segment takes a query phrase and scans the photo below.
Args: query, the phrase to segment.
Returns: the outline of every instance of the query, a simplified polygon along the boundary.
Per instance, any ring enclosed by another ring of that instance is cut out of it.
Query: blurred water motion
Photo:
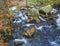
[[[17,46],[60,46],[60,30],[59,29],[55,29],[53,25],[48,25],[47,23],[46,25],[42,25],[41,27],[39,22],[39,24],[31,24],[31,23],[28,23],[29,24],[25,23],[25,19],[22,20],[20,17],[20,15],[22,15],[21,12],[19,14],[17,14],[14,17],[15,18],[15,21],[14,22],[15,24],[17,24],[15,25],[16,26],[14,33],[15,34],[15,39],[14,39],[10,41],[10,46],[16,46],[14,45],[14,42],[20,42],[21,44],[17,45]],[[22,35],[22,32],[24,32],[26,30],[26,28],[31,27],[31,26],[35,26],[36,29],[37,29],[37,32],[35,32],[35,34],[33,35],[33,37],[30,38],[25,37]],[[60,15],[59,15],[59,18],[56,20],[58,27],[60,26],[60,22],[59,21],[60,21]],[[16,25],[20,25],[21,23],[22,27],[23,27],[23,29],[20,28],[17,26]],[[25,14],[25,16],[27,15],[24,13],[23,14]],[[28,17],[26,17],[26,20]],[[22,44],[22,42],[24,43]],[[24,22],[22,23],[22,22]],[[19,15],[20,14],[20,15]],[[19,15],[19,16],[18,15]],[[25,28],[25,29],[24,28]],[[12,42],[13,41],[13,42]],[[22,44],[22,45],[21,44]]]
[[[60,14],[57,14],[58,18],[56,21],[57,23],[58,28],[60,29]]]
[[[25,42],[23,43],[27,44],[27,39],[23,38],[21,39],[14,39],[14,42]]]

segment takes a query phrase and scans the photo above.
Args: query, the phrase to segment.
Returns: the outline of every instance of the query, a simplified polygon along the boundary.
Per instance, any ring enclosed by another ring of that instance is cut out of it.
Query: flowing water
[[[15,20],[14,22],[15,24],[15,30],[14,31],[15,37],[16,38],[10,41],[10,46],[60,46],[60,30],[56,29],[53,28],[53,25],[48,25],[48,24],[43,26],[39,26],[39,24],[25,24],[25,21],[23,20],[21,20],[20,16],[16,15],[14,16]],[[24,29],[19,28],[19,24],[21,26],[22,25],[23,26],[27,26],[28,27],[32,25],[34,25],[38,31],[35,33],[33,37],[29,38],[24,37],[22,34],[23,31],[24,33]],[[60,14],[59,17],[56,21],[58,26],[60,26],[60,21],[59,23],[60,19]],[[20,44],[16,45],[13,44],[16,42],[22,42]],[[19,14],[21,14],[20,12]],[[26,18],[27,18],[27,17],[26,16]],[[22,22],[24,23],[21,23]]]
[[[58,18],[56,21],[57,23],[58,28],[60,28],[60,14],[57,14]]]

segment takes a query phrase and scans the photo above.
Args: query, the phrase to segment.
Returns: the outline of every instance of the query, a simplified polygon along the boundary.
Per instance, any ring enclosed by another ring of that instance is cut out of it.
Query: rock
[[[36,28],[32,26],[33,27],[31,27],[25,32],[23,32],[23,35],[27,37],[32,37],[36,31]]]

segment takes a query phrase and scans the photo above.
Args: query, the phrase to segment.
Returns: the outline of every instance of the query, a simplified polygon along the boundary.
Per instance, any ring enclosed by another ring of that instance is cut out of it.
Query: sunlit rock
[[[32,37],[36,31],[36,28],[32,26],[33,27],[31,27],[24,32],[23,33],[24,36],[27,37]]]

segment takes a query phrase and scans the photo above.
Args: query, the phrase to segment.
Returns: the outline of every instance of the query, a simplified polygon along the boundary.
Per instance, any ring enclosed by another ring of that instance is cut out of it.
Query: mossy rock
[[[51,12],[52,8],[52,6],[50,5],[46,5],[48,6],[45,6],[39,9],[42,10],[47,13],[50,12]]]
[[[34,8],[33,7],[30,11],[30,17],[38,17],[38,10]]]

